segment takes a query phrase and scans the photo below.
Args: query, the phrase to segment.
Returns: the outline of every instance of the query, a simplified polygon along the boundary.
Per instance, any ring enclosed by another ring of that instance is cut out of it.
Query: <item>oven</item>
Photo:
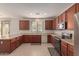
[[[55,47],[54,47],[56,51],[60,54],[61,48],[61,42],[60,38],[56,37],[54,38],[55,40]]]

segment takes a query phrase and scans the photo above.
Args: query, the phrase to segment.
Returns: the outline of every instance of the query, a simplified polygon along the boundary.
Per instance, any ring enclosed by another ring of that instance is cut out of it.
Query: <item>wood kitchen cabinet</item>
[[[32,38],[31,43],[41,43],[41,35],[32,35]]]
[[[58,23],[61,23],[62,21],[62,14],[58,16],[58,21],[59,19]]]
[[[16,39],[14,37],[11,41],[11,52],[16,49]]]
[[[56,19],[56,30],[58,27],[59,21],[58,23],[59,18],[57,16]]]
[[[53,36],[51,36],[51,43],[53,46],[54,48],[55,46],[55,40]]]
[[[67,56],[67,43],[63,41],[61,41],[61,55],[63,56]]]
[[[23,43],[23,39],[21,38],[24,36],[19,36],[11,39],[7,39],[3,40],[5,39],[0,40],[0,53],[10,53],[18,47]]]
[[[76,13],[79,12],[79,3],[74,4],[76,5]]]
[[[63,41],[61,41],[61,55],[64,56],[74,56],[74,46],[70,44]]]
[[[10,40],[0,40],[0,53],[10,53]]]
[[[55,40],[53,36],[49,35],[48,36],[48,43],[51,43],[54,47],[55,43]]]
[[[20,38],[19,39],[20,45],[23,43],[23,35],[18,37]]]
[[[24,35],[23,38],[24,36],[23,41],[25,43],[31,43],[32,37],[29,35]]]
[[[60,20],[59,18],[60,22],[66,21],[66,12],[63,12],[60,16]]]
[[[52,22],[52,29],[55,30],[56,28],[56,20],[55,18]]]
[[[30,26],[29,28],[29,20],[20,20],[19,23],[19,29],[22,30],[29,30]]]
[[[68,45],[68,56],[74,56],[74,46],[73,46],[69,44]]]
[[[24,43],[41,43],[41,35],[24,35]]]
[[[52,25],[53,26],[52,24],[53,20],[45,20],[45,30],[52,30],[53,29]]]
[[[66,15],[67,19],[66,17],[67,21],[67,29],[74,29],[74,15],[76,10],[75,9],[75,5],[74,5],[68,9]]]
[[[51,35],[49,35],[47,36],[48,42],[49,43],[51,43]]]

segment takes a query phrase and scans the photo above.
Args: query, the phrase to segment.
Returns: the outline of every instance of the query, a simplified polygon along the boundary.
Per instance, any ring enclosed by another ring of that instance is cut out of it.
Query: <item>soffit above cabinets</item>
[[[58,15],[66,9],[72,5],[74,4],[71,3],[0,3],[0,18],[7,17],[12,17],[17,18],[15,17],[20,18],[24,17],[27,18],[43,18],[50,17],[54,17]]]

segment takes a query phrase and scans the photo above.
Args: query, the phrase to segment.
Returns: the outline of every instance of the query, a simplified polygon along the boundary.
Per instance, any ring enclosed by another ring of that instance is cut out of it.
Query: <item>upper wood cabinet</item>
[[[64,12],[57,18],[59,19],[59,23],[64,22],[62,21],[66,21],[66,12]]]
[[[55,30],[56,28],[56,19],[52,21],[52,29]]]
[[[79,12],[79,3],[75,4],[76,6],[76,13]]]
[[[29,30],[29,20],[20,20],[19,23],[19,29],[22,30]]]
[[[53,29],[52,25],[53,26],[52,24],[53,20],[45,20],[45,30],[52,30]]]
[[[74,5],[68,9],[66,14],[67,18],[67,29],[74,29],[74,19],[75,9],[75,5]]]

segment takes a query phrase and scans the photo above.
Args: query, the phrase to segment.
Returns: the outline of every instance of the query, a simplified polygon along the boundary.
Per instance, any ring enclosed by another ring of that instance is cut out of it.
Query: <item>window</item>
[[[32,28],[31,27],[32,32],[42,32],[43,30],[43,21],[38,19],[34,20],[32,20],[31,26]]]
[[[3,38],[1,37],[5,38],[3,37],[9,37],[9,30],[10,32],[9,27],[9,22],[7,21],[1,21],[0,24],[0,37]]]

